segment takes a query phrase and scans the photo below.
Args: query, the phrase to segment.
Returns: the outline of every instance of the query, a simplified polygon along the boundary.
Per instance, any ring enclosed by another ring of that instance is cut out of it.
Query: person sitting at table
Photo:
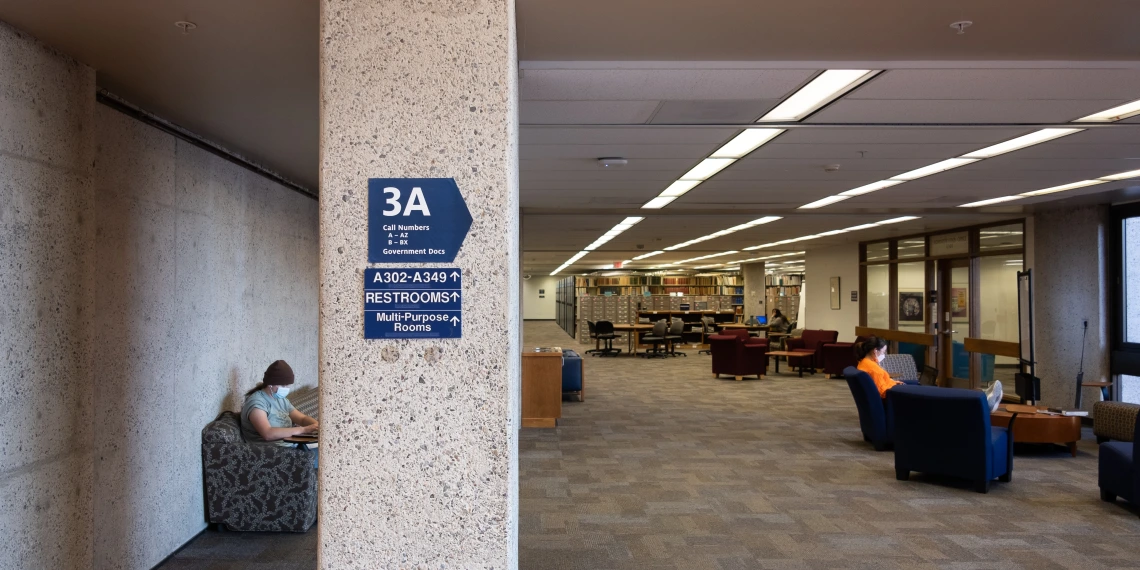
[[[769,332],[786,333],[790,323],[784,316],[779,309],[774,309],[771,318],[768,322]]]
[[[881,398],[886,398],[886,392],[892,388],[905,383],[892,379],[887,371],[882,368],[880,364],[887,354],[888,341],[875,336],[871,336],[862,342],[855,345],[855,354],[859,361],[857,368],[870,376],[879,392]],[[1000,381],[994,381],[985,392],[991,411],[995,411],[1001,402],[1003,390]]]
[[[244,439],[249,442],[274,442],[278,445],[288,446],[293,445],[282,440],[288,437],[318,432],[319,426],[317,421],[296,409],[287,398],[291,386],[294,382],[294,372],[284,360],[277,360],[266,369],[262,381],[246,393],[241,415],[241,429]],[[317,467],[317,444],[313,442],[311,450],[314,455],[314,467]]]

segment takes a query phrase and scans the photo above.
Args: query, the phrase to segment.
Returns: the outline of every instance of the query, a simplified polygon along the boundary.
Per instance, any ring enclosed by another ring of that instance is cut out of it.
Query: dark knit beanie
[[[283,360],[277,360],[270,365],[265,372],[263,379],[264,385],[289,385],[294,383],[294,374],[292,368]]]

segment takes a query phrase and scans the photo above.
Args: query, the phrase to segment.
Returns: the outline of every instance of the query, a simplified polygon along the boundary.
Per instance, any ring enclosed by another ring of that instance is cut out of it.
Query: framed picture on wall
[[[951,288],[950,309],[952,318],[968,318],[968,288]]]
[[[898,294],[898,318],[899,322],[922,322],[924,319],[924,295],[922,291],[900,291]]]
[[[835,276],[830,278],[830,308],[833,310],[840,310],[840,277]]]

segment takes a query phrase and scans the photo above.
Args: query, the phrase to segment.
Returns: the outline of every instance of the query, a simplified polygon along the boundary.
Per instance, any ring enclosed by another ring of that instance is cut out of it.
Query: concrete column
[[[765,288],[765,262],[755,262],[740,265],[744,283],[744,317],[746,321],[749,316],[766,315],[770,313],[766,305]]]
[[[1084,357],[1084,382],[1103,382],[1109,379],[1108,305],[1107,250],[1106,238],[1109,216],[1107,206],[1088,206],[1039,212],[1034,215],[1033,249],[1043,254],[1035,256],[1033,268],[1035,357],[1037,361],[1036,372],[1041,379],[1041,398],[1044,405],[1069,408],[1073,406],[1082,344],[1082,320],[1088,319],[1089,324]],[[1086,388],[1083,392],[1083,408],[1089,410],[1100,397],[1099,388]]]
[[[517,446],[519,373],[518,314],[517,81],[513,1],[507,0],[425,0],[421,1],[321,0],[320,347],[321,418],[319,567],[324,568],[514,568],[517,564]],[[454,264],[463,271],[463,339],[367,341],[363,338],[363,272],[367,264],[367,179],[371,177],[454,177],[475,220]]]

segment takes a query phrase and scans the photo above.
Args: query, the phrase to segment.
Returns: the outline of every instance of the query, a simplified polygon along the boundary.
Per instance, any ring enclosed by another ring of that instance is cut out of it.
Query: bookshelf
[[[635,323],[646,313],[655,311],[664,313],[687,312],[699,321],[699,314],[717,315],[717,321],[731,321],[743,312],[744,277],[739,274],[713,275],[649,275],[629,274],[614,276],[576,276],[561,280],[560,284],[570,282],[569,288],[573,290],[571,302],[569,293],[559,293],[567,299],[560,307],[564,306],[573,313],[572,322],[563,324],[560,312],[559,325],[582,342],[589,342],[587,321],[607,320],[616,323]],[[624,333],[619,333],[617,342],[624,342]]]
[[[765,276],[766,307],[769,312],[778,308],[790,322],[797,319],[801,296],[801,292],[804,280],[804,274],[770,274]]]

